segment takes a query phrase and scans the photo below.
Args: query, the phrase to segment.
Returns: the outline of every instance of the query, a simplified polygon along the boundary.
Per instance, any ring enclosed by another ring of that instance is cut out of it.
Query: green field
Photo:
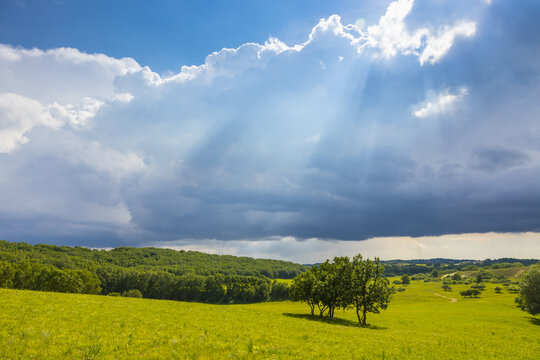
[[[0,289],[0,359],[129,359],[133,358],[156,359],[292,359],[296,358],[315,359],[540,359],[540,318],[531,316],[515,307],[513,294],[496,294],[492,289],[497,285],[489,284],[479,299],[464,299],[458,294],[466,285],[453,285],[454,292],[442,292],[439,282],[413,282],[405,292],[396,294],[387,311],[367,317],[371,327],[358,328],[354,312],[336,311],[336,319],[331,323],[307,316],[308,305],[290,302],[275,302],[244,305],[213,305],[170,301],[53,293]],[[457,298],[454,303],[449,298]]]

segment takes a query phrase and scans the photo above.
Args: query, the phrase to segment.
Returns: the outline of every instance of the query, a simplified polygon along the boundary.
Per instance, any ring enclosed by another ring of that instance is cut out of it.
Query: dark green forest
[[[145,298],[206,302],[211,303],[246,303],[288,299],[288,285],[270,279],[282,278],[287,279],[293,278],[307,269],[306,266],[284,261],[222,255],[213,255],[192,251],[179,251],[167,249],[122,247],[109,250],[100,250],[77,247],[58,246],[38,244],[14,243],[0,240],[0,287],[33,290],[112,295],[132,294],[135,289]]]

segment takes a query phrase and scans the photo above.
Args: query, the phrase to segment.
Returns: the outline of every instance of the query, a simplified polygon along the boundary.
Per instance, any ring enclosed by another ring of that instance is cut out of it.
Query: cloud
[[[18,48],[5,44],[0,44],[0,77],[2,81],[0,85],[0,91],[4,93],[15,93],[43,103],[75,104],[79,103],[85,98],[95,98],[100,99],[109,98],[115,95],[114,79],[118,76],[141,71],[140,65],[134,60],[130,58],[117,59],[101,54],[87,54],[72,48],[59,48],[47,50]]]
[[[261,239],[251,239],[231,241],[221,241],[213,239],[183,240],[151,244],[160,247],[198,251],[216,254],[226,254],[238,256],[248,256],[258,258],[276,258],[304,264],[310,264],[319,263],[337,256],[345,256],[352,257],[358,253],[369,258],[378,257],[383,260],[405,259],[462,258],[474,260],[492,259],[508,257],[525,258],[536,258],[540,252],[540,233],[469,233],[456,235],[445,235],[437,237],[397,237],[373,238],[359,242],[333,240],[313,238],[305,239],[299,239],[292,237],[272,237]],[[462,252],[464,248],[468,249],[466,253]]]
[[[426,18],[430,4],[399,1],[392,3],[378,22],[365,30],[344,23],[336,14],[318,22],[302,44],[286,44],[273,37],[263,44],[250,43],[210,54],[202,65],[183,66],[177,74],[163,77],[130,58],[117,59],[67,48],[43,50],[0,45],[1,112],[0,199],[1,238],[24,241],[43,241],[44,232],[59,243],[99,246],[136,245],[190,238],[228,240],[269,238],[361,240],[375,237],[424,236],[458,233],[539,231],[540,227],[539,143],[537,135],[540,91],[537,61],[540,49],[521,35],[537,23],[523,25],[519,19],[533,11],[519,7],[507,18],[501,9],[482,8],[469,15],[468,8],[448,3],[438,17]],[[492,149],[504,149],[527,155],[523,162],[510,154],[494,154]],[[444,117],[451,121],[417,121],[411,109],[420,117]],[[475,23],[474,37],[466,25]],[[527,61],[514,61],[517,52]]]
[[[24,135],[35,126],[45,126],[53,128],[59,128],[63,123],[50,115],[50,110],[42,106],[39,102],[16,94],[6,93],[0,95],[0,153],[8,153],[20,145],[26,143],[29,139]]]
[[[463,21],[451,26],[445,25],[439,28],[434,36],[429,28],[422,28],[418,29],[412,34],[408,31],[405,20],[413,8],[414,0],[398,0],[390,4],[385,15],[381,17],[379,24],[368,27],[367,34],[367,46],[381,49],[384,56],[389,57],[393,57],[398,52],[417,55],[421,66],[427,62],[433,64],[441,60],[451,48],[457,36],[470,37],[476,34],[476,23],[468,21]]]
[[[420,118],[433,117],[446,114],[452,111],[459,102],[463,100],[468,93],[467,89],[463,87],[456,93],[451,93],[447,90],[440,93],[435,96],[431,95],[434,100],[427,101],[418,108],[418,110],[413,111],[414,116]]]
[[[501,171],[522,165],[526,165],[530,160],[530,158],[527,154],[511,149],[495,147],[493,148],[487,148],[475,149],[473,153],[475,162],[475,167],[483,171],[491,172]]]

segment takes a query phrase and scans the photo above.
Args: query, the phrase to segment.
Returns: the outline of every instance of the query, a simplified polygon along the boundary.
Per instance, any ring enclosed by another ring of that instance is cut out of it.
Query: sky
[[[531,0],[276,1],[208,1],[190,2],[5,0],[0,3],[0,238],[6,240],[106,248],[121,246],[154,246],[283,259],[307,263],[357,253],[389,259],[448,257],[474,259],[507,257],[540,258],[540,42],[540,2]]]

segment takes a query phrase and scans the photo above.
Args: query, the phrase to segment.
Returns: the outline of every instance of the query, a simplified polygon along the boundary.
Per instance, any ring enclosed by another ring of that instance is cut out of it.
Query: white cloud
[[[0,44],[0,93],[13,93],[36,100],[44,104],[56,102],[60,104],[78,104],[85,98],[89,97],[102,100],[114,97],[115,93],[114,79],[118,76],[141,71],[141,66],[134,60],[130,58],[117,59],[101,54],[87,54],[72,48],[59,48],[47,50],[15,48],[9,45]]]
[[[450,27],[445,27],[439,32],[438,36],[432,36],[427,38],[425,47],[420,53],[419,60],[421,64],[428,62],[433,64],[439,61],[449,50],[452,46],[456,36],[471,37],[476,33],[476,24],[469,22],[463,22]]]
[[[362,241],[344,241],[312,238],[304,240],[291,237],[272,237],[260,239],[251,239],[227,241],[221,241],[213,239],[197,240],[180,240],[176,241],[144,244],[150,246],[155,246],[182,250],[190,250],[216,254],[224,254],[286,260],[307,264],[316,263],[339,256],[345,256],[352,257],[358,253],[370,258],[378,257],[384,260],[446,258],[482,260],[488,258],[496,259],[505,257],[526,258],[540,258],[540,233],[534,232],[527,233],[473,233],[452,235],[417,237],[387,237],[373,238]]]
[[[381,49],[384,56],[389,57],[393,57],[399,52],[407,55],[413,54],[418,56],[421,66],[427,62],[433,64],[439,61],[449,50],[452,46],[457,36],[470,37],[474,35],[476,31],[476,26],[474,22],[470,22],[462,21],[455,25],[451,26],[446,25],[441,27],[437,30],[437,35],[433,35],[431,30],[427,28],[421,28],[415,31],[411,34],[407,28],[405,20],[413,8],[414,0],[399,0],[392,3],[388,6],[386,14],[380,19],[379,24],[368,27],[367,34],[367,46]]]
[[[413,111],[413,115],[419,118],[433,117],[445,114],[447,114],[453,110],[457,104],[461,101],[467,96],[468,92],[467,88],[462,87],[457,93],[451,93],[447,90],[444,91],[436,95],[430,95],[433,99],[425,102],[418,107],[418,109]]]
[[[95,116],[97,112],[104,104],[104,102],[86,96],[80,104],[76,105],[69,104],[65,105],[61,105],[55,102],[46,106],[50,113],[56,118],[64,119],[72,125],[84,125],[87,121]]]
[[[52,116],[48,108],[43,106],[37,101],[15,94],[5,93],[0,95],[0,153],[9,153],[20,145],[26,143],[29,139],[24,135],[35,126],[44,126],[53,128],[57,128],[62,125],[62,121]]]

